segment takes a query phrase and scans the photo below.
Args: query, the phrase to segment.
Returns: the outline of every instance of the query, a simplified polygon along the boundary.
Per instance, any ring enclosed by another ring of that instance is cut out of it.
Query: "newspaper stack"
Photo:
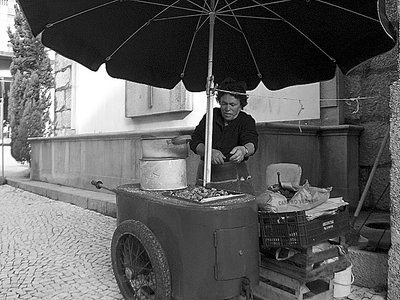
[[[329,198],[328,200],[321,204],[311,209],[305,211],[306,216],[307,220],[312,220],[320,216],[325,215],[331,215],[335,214],[340,207],[344,206],[349,204],[350,203],[344,201],[342,197],[337,197],[335,198]]]

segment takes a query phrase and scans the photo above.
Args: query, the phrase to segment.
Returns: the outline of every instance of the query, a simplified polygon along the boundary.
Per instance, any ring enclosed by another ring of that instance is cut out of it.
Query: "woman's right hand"
[[[226,157],[222,154],[222,152],[216,149],[212,149],[212,155],[211,160],[212,164],[223,164]]]

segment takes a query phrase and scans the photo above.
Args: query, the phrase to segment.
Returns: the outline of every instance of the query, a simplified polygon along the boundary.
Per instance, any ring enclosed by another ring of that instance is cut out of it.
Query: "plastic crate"
[[[261,237],[260,244],[261,247],[281,247],[302,248],[317,244],[324,241],[337,237],[342,236],[349,231],[350,227],[348,210],[342,207],[333,215],[329,215],[321,216],[315,219],[308,221],[304,211],[300,211],[284,213],[275,213],[260,211],[258,213]]]

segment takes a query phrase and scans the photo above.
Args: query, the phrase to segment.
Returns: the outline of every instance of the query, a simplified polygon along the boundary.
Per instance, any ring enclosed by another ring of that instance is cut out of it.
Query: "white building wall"
[[[7,32],[7,27],[9,26],[13,29],[15,10],[14,11],[15,0],[0,0],[0,51],[5,52],[12,52],[12,49],[8,42],[9,38]]]
[[[12,48],[9,42],[9,38],[7,33],[7,29],[9,26],[13,30],[14,23],[15,9],[14,11],[15,0],[0,0],[0,57],[3,56],[9,58],[12,53]],[[0,67],[0,78],[7,78],[11,77],[11,75],[8,67],[6,68]]]
[[[125,118],[125,80],[111,78],[106,72],[103,65],[96,73],[76,63],[73,82],[72,108],[71,125],[77,134],[104,133],[134,131],[143,131],[179,128],[188,128],[196,126],[206,111],[206,93],[188,93],[192,99],[193,111],[187,114],[165,114],[134,118]],[[318,119],[320,110],[319,103],[320,95],[319,83],[309,85],[294,87],[272,92],[261,85],[255,90],[250,92],[249,103],[245,110],[254,116],[257,122],[264,122],[296,120]]]

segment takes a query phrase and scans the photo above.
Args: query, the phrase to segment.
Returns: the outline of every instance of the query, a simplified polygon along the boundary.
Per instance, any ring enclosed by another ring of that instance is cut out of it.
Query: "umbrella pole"
[[[203,173],[203,186],[206,187],[210,183],[211,179],[211,167],[212,149],[213,115],[213,101],[214,91],[213,68],[213,51],[214,35],[215,13],[213,10],[210,14],[209,41],[208,64],[208,72],[206,89],[207,99],[206,129],[205,142],[204,172]],[[210,4],[212,9],[214,9],[214,0],[211,0]]]

